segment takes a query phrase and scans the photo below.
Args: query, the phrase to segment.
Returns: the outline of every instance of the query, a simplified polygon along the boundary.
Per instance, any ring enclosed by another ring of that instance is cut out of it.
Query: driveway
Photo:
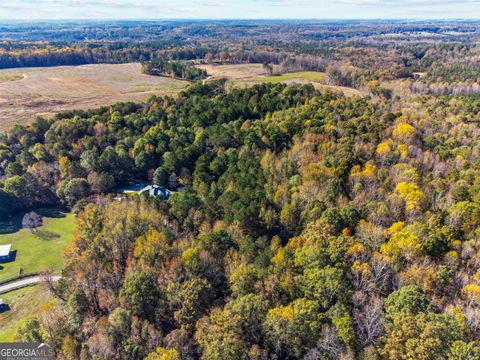
[[[6,284],[2,285],[0,285],[0,294],[8,292],[17,289],[27,286],[32,285],[39,283],[41,283],[45,281],[45,277],[36,275],[34,276],[25,278],[10,282]],[[53,276],[50,278],[54,281],[58,281],[61,277],[62,276]]]

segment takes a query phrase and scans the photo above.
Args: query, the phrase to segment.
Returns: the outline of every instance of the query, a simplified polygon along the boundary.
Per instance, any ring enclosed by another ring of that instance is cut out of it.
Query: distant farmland
[[[123,101],[129,101],[138,102],[146,100],[150,95],[174,95],[186,87],[189,82],[163,77],[145,75],[141,73],[141,66],[138,62],[127,64],[97,64],[77,66],[68,66],[41,68],[24,68],[0,70],[0,132],[11,129],[15,124],[25,124],[36,116],[49,116],[60,111],[76,109],[88,109]],[[227,78],[232,86],[238,86],[243,87],[266,82],[299,83],[312,83],[318,88],[340,91],[347,95],[360,95],[358,90],[326,85],[324,81],[324,73],[306,72],[290,73],[277,76],[265,77],[263,69],[261,64],[240,64],[238,65],[205,65],[200,67],[207,70],[212,79]]]
[[[307,71],[287,73],[277,76],[265,76],[262,64],[238,64],[232,65],[201,65],[197,67],[207,70],[211,80],[222,78],[226,78],[232,86],[245,87],[267,82],[270,83],[282,83],[286,84],[299,83],[312,83],[317,89],[329,90],[342,93],[347,96],[362,95],[362,93],[356,89],[329,85],[325,84],[325,74],[320,72]]]
[[[163,77],[151,76],[141,74],[141,65],[136,63],[128,64],[104,64],[42,68],[27,68],[0,70],[0,131],[11,129],[15,124],[27,122],[37,115],[49,115],[64,110],[93,108],[103,105],[108,105],[122,101],[142,101],[154,94],[158,95],[175,94],[186,86],[187,82]]]

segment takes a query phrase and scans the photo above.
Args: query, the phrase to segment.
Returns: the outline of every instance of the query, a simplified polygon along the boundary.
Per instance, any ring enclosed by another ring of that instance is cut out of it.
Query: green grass
[[[290,80],[301,79],[308,80],[314,82],[322,82],[325,78],[325,74],[321,72],[311,72],[308,71],[304,72],[300,72],[286,73],[278,76],[274,76],[259,78],[256,80],[267,82],[280,82]]]
[[[73,214],[64,214],[57,212],[53,213],[38,212],[44,214],[44,225],[34,233],[29,230],[23,229],[11,234],[0,234],[0,245],[12,243],[12,251],[16,251],[16,255],[15,260],[7,263],[0,264],[0,281],[12,278],[19,275],[21,267],[25,273],[31,273],[50,269],[57,272],[62,269],[63,264],[61,254],[62,249],[68,244],[72,236],[74,229],[74,218]],[[14,217],[8,225],[14,228],[18,225],[18,219]],[[47,215],[52,216],[56,217],[47,217]]]
[[[10,310],[0,314],[0,342],[13,342],[17,327],[19,322],[28,317],[39,313],[43,306],[53,299],[52,295],[41,285],[36,285],[36,286],[24,288],[10,292],[1,296],[5,303],[9,305]]]

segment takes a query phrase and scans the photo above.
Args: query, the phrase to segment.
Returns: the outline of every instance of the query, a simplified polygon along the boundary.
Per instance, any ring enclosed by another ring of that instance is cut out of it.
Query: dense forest
[[[480,181],[477,174],[480,136],[476,122],[465,121],[479,114],[480,102],[477,96],[419,97],[417,102],[393,109],[388,99],[375,100],[316,91],[312,85],[266,84],[226,91],[224,80],[192,85],[176,98],[154,97],[144,104],[125,103],[93,110],[65,112],[50,120],[38,119],[29,127],[18,126],[0,140],[0,167],[2,172],[0,212],[6,214],[15,207],[26,209],[49,204],[65,204],[77,213],[77,230],[65,255],[64,279],[50,287],[60,302],[45,315],[34,315],[17,330],[17,339],[53,342],[58,357],[68,359],[399,359],[480,359],[480,273],[478,232],[480,228]],[[108,194],[133,180],[151,181],[175,191],[167,202],[137,196],[120,200]]]
[[[175,96],[152,96],[143,103],[126,102],[88,110],[69,110],[16,127],[0,136],[0,220],[44,207],[62,208],[74,213],[76,230],[63,255],[64,267],[60,281],[46,281],[54,302],[20,322],[14,333],[17,341],[50,343],[58,359],[240,360],[480,360],[480,56],[478,22],[431,21],[178,21],[148,21],[0,23],[0,69],[23,67],[140,62],[144,73],[194,81],[207,78],[207,73],[192,65],[263,64],[266,75],[314,71],[322,73],[322,83],[285,84],[259,80],[256,86],[240,88],[225,80],[196,81]],[[144,195],[118,195],[119,189],[138,182],[166,187],[173,194],[165,201]],[[340,87],[355,89],[351,97],[335,91]]]

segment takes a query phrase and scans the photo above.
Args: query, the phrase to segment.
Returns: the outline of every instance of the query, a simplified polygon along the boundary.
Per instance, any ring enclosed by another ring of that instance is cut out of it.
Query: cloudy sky
[[[200,18],[204,19],[219,18],[313,18],[321,19],[330,18],[471,18],[480,18],[480,0],[0,0],[0,19],[121,19]]]

